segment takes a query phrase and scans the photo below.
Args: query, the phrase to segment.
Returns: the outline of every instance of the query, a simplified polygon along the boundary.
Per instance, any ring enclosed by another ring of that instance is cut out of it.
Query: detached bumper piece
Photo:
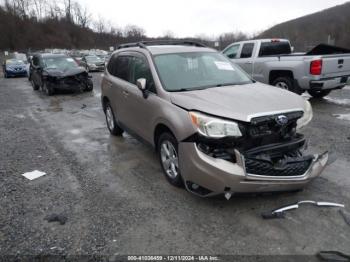
[[[282,207],[277,209],[270,212],[268,212],[262,213],[262,217],[265,219],[282,218],[284,218],[285,214],[285,212],[296,209],[298,209],[300,205],[309,204],[314,205],[320,207],[338,207],[342,208],[346,207],[342,204],[329,202],[325,202],[321,201],[319,202],[308,200],[304,200],[306,201],[300,201],[294,204]]]

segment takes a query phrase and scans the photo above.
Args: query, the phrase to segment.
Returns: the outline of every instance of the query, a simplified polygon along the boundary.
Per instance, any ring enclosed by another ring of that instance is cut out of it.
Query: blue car
[[[13,76],[27,76],[27,67],[24,61],[17,59],[9,59],[5,61],[3,65],[3,69],[4,77],[7,78]]]

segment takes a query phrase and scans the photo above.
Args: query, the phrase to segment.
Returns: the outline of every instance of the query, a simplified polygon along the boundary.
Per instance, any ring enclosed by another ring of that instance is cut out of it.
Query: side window
[[[247,43],[243,45],[241,54],[240,58],[248,58],[252,57],[252,55],[254,47],[254,43]]]
[[[156,90],[152,74],[147,61],[145,58],[137,57],[133,57],[133,75],[131,79],[131,82],[136,85],[136,81],[141,78],[145,78],[146,80],[146,86],[147,90],[151,92],[156,93]]]
[[[115,55],[110,61],[107,68],[110,74],[114,76],[122,79],[126,81],[130,81],[130,62],[132,58],[133,57],[127,56],[123,56],[121,55],[117,56]]]
[[[232,59],[236,58],[240,45],[238,44],[236,45],[234,45],[230,47],[226,50],[225,49],[224,53],[228,58]]]
[[[115,73],[115,69],[117,56],[116,54],[112,56],[109,61],[107,65],[107,70],[110,74],[115,76],[116,75]]]

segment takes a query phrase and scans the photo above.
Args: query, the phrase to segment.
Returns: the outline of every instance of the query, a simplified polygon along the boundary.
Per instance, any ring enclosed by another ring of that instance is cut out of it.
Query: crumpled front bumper
[[[197,147],[195,143],[181,142],[179,145],[179,164],[182,176],[184,180],[186,188],[193,193],[205,197],[220,194],[227,192],[234,193],[272,192],[299,190],[306,186],[311,180],[320,175],[326,166],[328,161],[328,152],[320,155],[315,155],[309,168],[303,175],[297,176],[290,176],[286,177],[278,176],[271,177],[252,174],[248,174],[245,169],[245,161],[243,155],[236,151],[236,163],[221,159],[211,157],[200,151]]]

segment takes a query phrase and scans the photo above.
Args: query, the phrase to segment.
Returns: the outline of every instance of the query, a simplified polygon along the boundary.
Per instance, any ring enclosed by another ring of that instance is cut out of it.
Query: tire
[[[35,84],[35,83],[31,76],[30,75],[30,79],[29,77],[32,87],[34,88],[32,89],[36,91],[37,90],[39,90],[39,86]]]
[[[180,171],[178,161],[179,160],[178,153],[178,143],[175,137],[169,132],[165,132],[160,135],[157,144],[158,154],[160,163],[164,174],[168,182],[172,185],[178,187],[183,187],[184,183]]]
[[[302,90],[297,86],[294,84],[294,80],[290,77],[277,77],[272,83],[272,85],[278,87],[292,92],[301,95],[303,92],[303,90]]]
[[[93,89],[93,83],[91,79],[89,79],[88,78],[86,87],[84,91],[89,92],[91,92]]]
[[[328,95],[331,91],[332,90],[322,90],[318,91],[314,90],[308,90],[308,92],[312,97],[317,98],[322,98]]]
[[[111,106],[110,103],[107,102],[105,109],[106,122],[107,124],[108,129],[112,135],[117,136],[122,136],[122,135],[124,131],[117,123],[115,116],[115,115]]]
[[[44,82],[43,85],[42,90],[43,88],[44,93],[48,96],[52,96],[54,93],[54,89],[52,87],[48,86],[46,82]]]

